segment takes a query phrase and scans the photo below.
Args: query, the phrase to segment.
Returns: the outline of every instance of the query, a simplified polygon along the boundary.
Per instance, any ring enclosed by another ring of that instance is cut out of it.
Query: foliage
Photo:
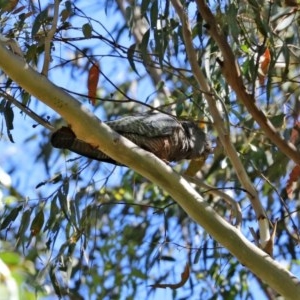
[[[156,287],[180,282],[181,275],[187,263],[190,267],[189,279],[183,286],[170,292],[169,297],[196,299],[256,299],[258,294],[273,298],[274,292],[246,269],[187,215],[166,192],[126,167],[117,167],[88,160],[67,152],[53,149],[49,143],[51,132],[65,123],[61,118],[2,73],[0,89],[1,100],[0,109],[2,118],[1,147],[3,154],[14,141],[18,155],[3,156],[3,164],[13,182],[5,183],[4,175],[0,178],[2,193],[0,223],[0,238],[35,267],[35,271],[24,277],[27,285],[42,294],[55,294],[59,297],[108,299],[157,297],[162,292]],[[217,188],[241,206],[242,216],[241,230],[248,239],[253,240],[248,227],[257,227],[255,214],[249,200],[249,196],[219,139],[210,107],[191,69],[184,40],[184,28],[170,0],[110,1],[105,2],[76,0],[51,2],[17,1],[17,5],[7,6],[11,1],[1,1],[1,33],[7,46],[55,83],[74,96],[103,120],[111,120],[124,115],[144,112],[154,108],[184,118],[203,121],[214,146],[214,152],[207,160],[197,175],[207,186],[199,184],[196,188],[215,211],[233,224],[237,216],[232,206],[214,193]],[[297,3],[235,0],[208,3],[239,64],[244,85],[267,118],[285,140],[297,146],[299,142],[299,15]],[[187,0],[184,4],[190,21],[193,45],[197,52],[197,58],[223,120],[223,127],[228,129],[229,136],[271,222],[278,221],[274,252],[275,259],[286,263],[295,274],[299,274],[299,200],[299,195],[297,166],[265,133],[222,74],[222,65],[226,58],[215,41],[195,2]],[[189,167],[187,162],[172,166],[181,174]],[[30,117],[42,125],[33,127]],[[252,288],[253,283],[260,287],[259,292]],[[95,99],[95,85],[98,81],[98,89]],[[91,82],[92,75],[98,79]]]

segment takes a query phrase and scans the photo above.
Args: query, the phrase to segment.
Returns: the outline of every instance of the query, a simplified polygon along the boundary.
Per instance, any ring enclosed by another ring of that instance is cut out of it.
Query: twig
[[[199,67],[196,52],[193,46],[192,38],[192,34],[187,15],[184,8],[179,0],[172,0],[172,3],[181,21],[184,40],[186,48],[186,52],[194,75],[201,89],[205,92],[204,96],[207,101],[212,118],[213,118],[215,127],[218,133],[219,138],[235,170],[240,182],[250,195],[249,196],[251,202],[259,223],[261,242],[263,246],[270,240],[270,234],[268,220],[263,207],[258,197],[258,194],[250,180],[246,171],[232,143],[231,142],[229,133],[224,125],[223,119],[216,105],[216,100],[212,95],[211,87],[209,86],[203,73]]]
[[[52,23],[50,30],[47,33],[46,31],[45,42],[45,47],[44,62],[43,66],[42,71],[41,73],[47,77],[48,76],[48,72],[51,59],[51,43],[57,28],[58,19],[59,13],[59,6],[60,0],[55,0],[54,5],[54,11]]]
[[[8,94],[4,92],[0,92],[0,96],[4,98],[17,107],[23,112],[38,123],[51,131],[54,131],[55,129],[49,122],[38,115],[34,112],[28,107],[24,105],[15,99],[15,98]]]

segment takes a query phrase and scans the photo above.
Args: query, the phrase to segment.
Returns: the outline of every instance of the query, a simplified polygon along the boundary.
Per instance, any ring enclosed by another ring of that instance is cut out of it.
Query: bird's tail
[[[68,127],[62,127],[53,133],[51,139],[51,143],[53,147],[63,149],[67,149],[78,154],[94,160],[102,161],[110,163],[117,164],[115,161],[96,148],[89,144],[77,138],[74,132]]]

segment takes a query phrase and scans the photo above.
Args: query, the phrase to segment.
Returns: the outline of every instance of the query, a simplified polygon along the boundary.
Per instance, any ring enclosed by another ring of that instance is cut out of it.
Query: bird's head
[[[193,122],[184,121],[182,124],[185,130],[189,148],[191,151],[189,159],[195,159],[200,157],[204,155],[208,155],[211,151],[211,144],[209,140],[208,141],[207,136],[197,123]]]

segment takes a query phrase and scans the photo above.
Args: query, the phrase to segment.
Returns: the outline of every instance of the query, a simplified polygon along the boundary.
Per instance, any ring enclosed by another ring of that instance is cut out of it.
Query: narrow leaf
[[[127,55],[128,61],[131,67],[136,74],[139,75],[139,74],[136,68],[134,60],[134,57],[136,45],[135,43],[133,44],[128,48]]]
[[[176,261],[174,257],[165,255],[161,255],[163,256],[160,256],[160,260],[169,261],[173,261],[171,262]]]
[[[16,219],[19,213],[23,206],[21,206],[23,205],[19,206],[11,210],[11,211],[5,218],[1,224],[0,230],[2,230],[6,228],[7,228],[8,225]]]
[[[53,232],[55,232],[57,228],[57,226],[54,226],[58,223],[57,222],[61,215],[61,212],[57,205],[57,197],[54,197],[52,201],[51,202],[50,213],[49,218],[44,228],[44,232],[48,231],[46,230],[50,230]]]
[[[27,209],[27,210],[23,212],[20,224],[20,228],[19,228],[17,236],[18,238],[17,243],[17,247],[23,238],[24,240],[26,229],[27,231],[30,221],[30,219],[32,211],[31,209]]]
[[[7,134],[11,142],[14,143],[13,138],[10,131],[14,129],[13,123],[14,117],[14,113],[10,103],[8,101],[5,106],[4,112],[4,116],[6,124],[7,130]]]
[[[298,165],[296,165],[293,169],[289,176],[289,178],[287,182],[286,189],[287,194],[289,198],[292,198],[294,189],[294,183],[299,179],[300,175],[300,166]]]
[[[151,28],[156,28],[157,26],[158,10],[158,1],[156,0],[154,0],[150,10],[150,16],[151,24]]]
[[[202,252],[202,250],[203,249],[199,248],[196,253],[195,256],[193,263],[196,264],[198,263]]]
[[[34,39],[36,35],[40,29],[43,24],[45,24],[48,16],[48,9],[44,10],[39,14],[37,16],[34,21],[32,28],[31,35],[33,39]]]
[[[36,236],[41,230],[43,226],[44,222],[44,214],[42,208],[37,214],[33,220],[31,224],[30,231],[32,236]]]
[[[141,4],[141,14],[143,17],[146,13],[147,12],[150,1],[151,0],[143,0]]]
[[[99,79],[100,72],[100,68],[98,62],[94,63],[93,64],[89,70],[88,77],[88,84],[87,82],[88,88],[88,97],[92,104],[95,105],[95,101],[97,92],[97,87]]]
[[[268,48],[267,47],[264,53],[261,57],[260,59],[259,74],[258,74],[260,86],[264,84],[265,78],[268,72],[269,67],[271,60],[271,54]]]
[[[140,48],[142,53],[142,55],[146,56],[147,54],[147,50],[150,34],[150,29],[148,29],[143,36]]]
[[[53,265],[51,265],[49,273],[51,282],[55,292],[59,299],[61,299],[62,295],[59,284],[57,278],[55,274],[56,273],[55,266]]]

